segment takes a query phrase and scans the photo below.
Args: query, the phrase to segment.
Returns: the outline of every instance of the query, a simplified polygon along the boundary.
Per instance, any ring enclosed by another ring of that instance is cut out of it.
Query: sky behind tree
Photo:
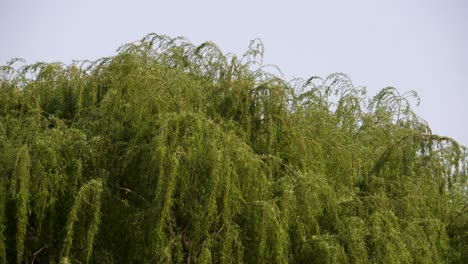
[[[421,98],[421,105],[415,108],[417,113],[430,124],[434,133],[450,136],[468,147],[468,86],[465,80],[468,71],[468,2],[461,0],[431,1],[414,0],[380,1],[361,0],[353,1],[213,1],[208,0],[190,1],[109,1],[60,1],[46,0],[42,1],[4,0],[0,3],[0,65],[13,58],[20,57],[31,63],[38,61],[69,63],[73,60],[89,59],[93,60],[106,56],[112,56],[120,45],[137,40],[151,32],[172,36],[184,36],[196,45],[206,41],[214,41],[223,51],[241,55],[247,48],[251,39],[260,38],[265,46],[265,62],[279,66],[288,80],[297,77],[324,76],[336,72],[342,72],[350,75],[355,85],[367,87],[368,94],[373,95],[386,86],[396,87],[401,93],[411,90],[416,90]]]

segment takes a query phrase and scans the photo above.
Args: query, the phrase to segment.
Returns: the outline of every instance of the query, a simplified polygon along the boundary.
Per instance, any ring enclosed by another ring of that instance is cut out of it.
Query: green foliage
[[[337,73],[324,78],[315,77],[288,82],[270,70],[279,70],[263,64],[263,44],[255,39],[242,57],[224,53],[211,41],[196,47],[185,39],[150,34],[140,41],[122,46],[116,56],[92,62],[22,64],[18,59],[0,67],[0,263],[345,263],[468,263],[468,160],[466,148],[450,138],[432,134],[429,125],[412,111],[411,102],[418,99],[415,92],[400,94],[395,88],[387,87],[373,97],[368,97],[364,88],[354,86],[347,75]]]
[[[90,217],[88,226],[85,227],[86,233],[84,245],[82,246],[81,251],[85,253],[84,259],[89,262],[92,253],[94,238],[98,230],[100,222],[101,192],[102,194],[102,181],[93,179],[81,187],[76,197],[76,199],[69,213],[66,228],[66,235],[62,252],[62,260],[67,259],[70,253],[72,246],[74,234],[74,229],[75,223],[79,221],[78,214],[82,214],[83,222],[87,220],[84,216],[88,216]],[[82,207],[92,207],[88,209],[90,212],[86,214],[86,210]]]
[[[15,221],[16,219],[16,237],[15,237],[17,257],[17,262],[21,264],[24,251],[24,241],[27,230],[29,205],[30,187],[30,159],[27,146],[22,146],[19,151],[13,172],[11,184],[11,197],[15,204],[16,214]]]
[[[8,197],[7,192],[5,186],[5,182],[3,178],[4,177],[0,178],[0,262],[2,263],[6,263],[6,240],[5,233],[6,225],[5,220],[6,214],[5,210],[6,204]]]

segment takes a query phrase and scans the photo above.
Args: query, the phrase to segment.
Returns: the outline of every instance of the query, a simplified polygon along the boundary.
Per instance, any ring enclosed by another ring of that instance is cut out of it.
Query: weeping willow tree
[[[394,88],[385,88],[373,97],[368,96],[364,88],[354,86],[346,74],[285,81],[278,69],[263,63],[263,44],[258,40],[252,41],[246,53],[241,57],[224,53],[210,41],[196,47],[185,39],[149,34],[142,40],[122,46],[115,56],[91,62],[25,64],[20,60],[12,60],[0,69],[0,263],[468,263],[468,150],[451,138],[433,134],[428,124],[413,112],[411,105],[419,101],[415,92],[401,94]]]

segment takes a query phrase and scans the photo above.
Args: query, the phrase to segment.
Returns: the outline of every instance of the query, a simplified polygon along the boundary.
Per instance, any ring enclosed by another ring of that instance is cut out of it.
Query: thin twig
[[[45,245],[33,254],[33,256],[31,264],[33,264],[35,260],[36,255],[37,255],[46,248],[47,248],[48,245],[47,244]]]

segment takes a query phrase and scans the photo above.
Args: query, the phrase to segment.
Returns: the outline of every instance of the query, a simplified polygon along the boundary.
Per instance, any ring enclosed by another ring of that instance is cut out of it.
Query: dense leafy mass
[[[272,72],[275,68],[263,64],[263,47],[260,41],[253,41],[244,56],[224,55],[213,42],[195,46],[184,39],[151,34],[140,41],[122,46],[116,56],[92,62],[76,62],[70,65],[55,63],[20,64],[15,60],[0,68],[0,263],[468,263],[468,162],[466,149],[450,138],[432,134],[428,125],[411,111],[410,102],[418,98],[414,92],[400,94],[395,88],[386,88],[373,97],[368,97],[363,88],[353,86],[347,75],[336,74],[323,78],[287,81]]]

